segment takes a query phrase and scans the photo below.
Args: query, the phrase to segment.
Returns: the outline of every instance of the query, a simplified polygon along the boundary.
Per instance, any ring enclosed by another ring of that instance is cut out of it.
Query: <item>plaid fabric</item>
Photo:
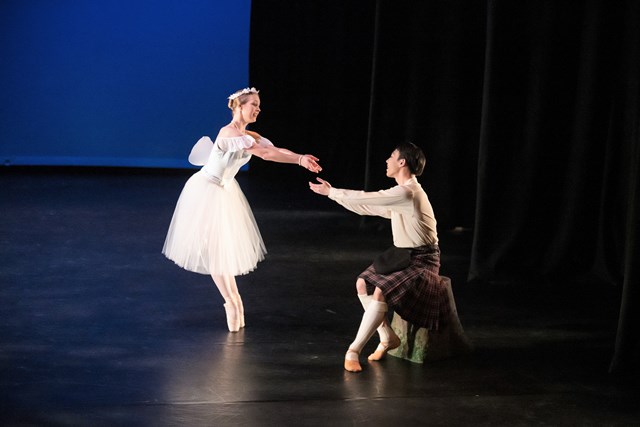
[[[440,258],[440,251],[438,245],[428,245],[412,249],[410,266],[403,270],[386,275],[378,274],[372,264],[358,276],[367,283],[367,293],[372,294],[376,287],[380,288],[388,305],[392,309],[404,319],[412,324],[432,330],[436,330],[446,325],[450,311],[447,291],[439,276]]]

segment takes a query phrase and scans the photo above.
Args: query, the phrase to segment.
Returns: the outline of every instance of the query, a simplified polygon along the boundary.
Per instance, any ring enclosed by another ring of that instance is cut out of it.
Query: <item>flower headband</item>
[[[260,92],[254,87],[250,87],[252,88],[245,88],[234,93],[228,97],[228,100],[233,100],[242,95],[248,94],[252,93],[257,94]]]

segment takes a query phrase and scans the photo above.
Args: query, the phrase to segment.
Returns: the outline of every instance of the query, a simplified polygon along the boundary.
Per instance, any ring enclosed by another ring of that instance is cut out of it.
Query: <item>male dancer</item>
[[[367,192],[333,188],[327,181],[317,178],[318,183],[309,183],[311,190],[318,194],[327,196],[347,209],[359,214],[380,216],[391,220],[394,247],[390,248],[359,276],[356,282],[358,296],[365,310],[356,338],[350,345],[345,356],[344,367],[347,371],[359,373],[362,369],[359,360],[359,353],[377,329],[381,340],[374,353],[368,357],[369,362],[382,359],[388,351],[400,346],[400,340],[388,323],[386,314],[389,306],[404,319],[420,327],[436,329],[449,312],[447,291],[441,284],[439,275],[440,259],[435,216],[427,195],[416,178],[422,174],[425,164],[425,156],[420,148],[410,143],[399,144],[387,160],[386,176],[395,179],[397,185],[389,189],[376,192]]]

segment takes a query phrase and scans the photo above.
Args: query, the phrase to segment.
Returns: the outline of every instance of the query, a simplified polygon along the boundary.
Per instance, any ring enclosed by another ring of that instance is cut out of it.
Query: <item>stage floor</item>
[[[306,183],[239,175],[239,181],[252,207],[269,252],[256,271],[237,279],[246,307],[246,328],[237,333],[227,332],[222,299],[209,277],[183,271],[160,253],[179,191],[192,171],[101,169],[3,169],[0,176],[0,424],[7,426],[43,425],[261,426],[532,425],[637,425],[640,421],[639,394],[634,382],[612,378],[607,372],[615,337],[620,292],[608,286],[580,286],[562,284],[466,283],[472,233],[441,229],[442,274],[451,277],[461,323],[476,349],[471,355],[422,365],[390,357],[378,363],[365,363],[363,373],[351,374],[342,369],[343,354],[356,333],[363,312],[354,290],[355,277],[391,242],[389,226],[374,220],[367,221],[308,191]],[[377,345],[374,338],[363,352],[367,354]]]

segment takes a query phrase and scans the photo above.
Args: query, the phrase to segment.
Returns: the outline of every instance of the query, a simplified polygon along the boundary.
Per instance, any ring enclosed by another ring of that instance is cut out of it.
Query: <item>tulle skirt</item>
[[[201,274],[216,275],[243,275],[253,270],[259,261],[263,260],[266,250],[254,217],[249,205],[236,180],[232,179],[221,186],[211,181],[200,171],[190,177],[186,183],[177,203],[162,252],[165,256],[184,269]]]

